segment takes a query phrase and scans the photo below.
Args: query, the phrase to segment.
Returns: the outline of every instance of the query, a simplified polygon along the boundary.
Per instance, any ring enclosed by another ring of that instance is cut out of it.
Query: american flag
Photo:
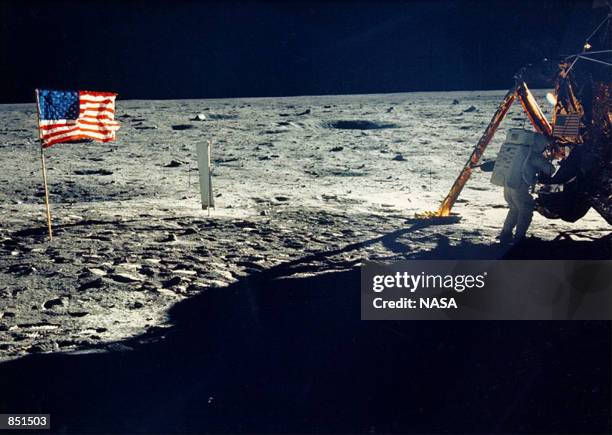
[[[558,137],[575,137],[579,135],[580,117],[580,113],[573,113],[566,115],[557,115],[553,129],[553,136]]]
[[[40,136],[44,149],[57,143],[73,141],[83,139],[91,139],[103,142],[113,141],[116,137],[115,133],[119,128],[119,123],[114,120],[116,94],[108,92],[77,91],[37,90]]]

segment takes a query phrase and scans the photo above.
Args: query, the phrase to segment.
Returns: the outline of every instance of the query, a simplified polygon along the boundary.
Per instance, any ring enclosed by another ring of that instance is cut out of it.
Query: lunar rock
[[[106,275],[106,272],[103,270],[99,268],[88,268],[86,269],[89,274],[98,276],[102,276]]]
[[[160,240],[160,242],[165,243],[175,242],[178,240],[176,234],[172,233],[170,233],[164,238]]]
[[[178,285],[182,282],[182,278],[178,276],[175,276],[161,283],[164,288],[170,288]]]
[[[182,163],[176,160],[172,160],[171,162],[165,165],[165,167],[171,168],[178,167],[182,165]]]
[[[132,283],[141,281],[142,280],[138,277],[127,273],[116,273],[109,275],[110,276],[108,277],[117,282],[124,283]]]
[[[82,283],[79,288],[81,290],[85,290],[93,288],[101,288],[103,284],[102,278],[100,277],[99,277],[89,281]]]

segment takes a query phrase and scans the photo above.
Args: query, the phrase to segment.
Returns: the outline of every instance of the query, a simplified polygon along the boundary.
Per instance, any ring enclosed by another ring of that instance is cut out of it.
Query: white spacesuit
[[[501,185],[504,189],[504,197],[509,206],[509,210],[499,237],[502,242],[507,242],[513,239],[512,233],[515,228],[514,240],[519,241],[524,238],[531,222],[534,208],[534,201],[529,190],[536,183],[538,172],[550,176],[554,171],[554,167],[542,154],[547,144],[547,139],[541,134],[525,130],[511,129],[502,147],[496,161],[493,175],[491,180],[493,184]]]

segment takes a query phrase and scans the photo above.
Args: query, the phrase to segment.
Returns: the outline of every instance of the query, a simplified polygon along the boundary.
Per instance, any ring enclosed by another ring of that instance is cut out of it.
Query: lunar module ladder
[[[535,99],[523,80],[518,80],[515,86],[508,91],[474,149],[459,175],[452,186],[449,192],[442,202],[438,210],[434,212],[426,212],[415,215],[418,218],[430,218],[447,217],[451,215],[451,210],[454,204],[471,175],[472,171],[478,164],[486,148],[492,139],[497,129],[501,122],[505,117],[514,100],[518,97],[525,112],[536,131],[540,132],[548,136],[552,136],[552,130],[551,126],[539,107]]]

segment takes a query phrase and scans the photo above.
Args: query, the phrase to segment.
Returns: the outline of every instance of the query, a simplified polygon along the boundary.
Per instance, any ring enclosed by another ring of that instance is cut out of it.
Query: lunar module
[[[559,167],[553,177],[541,177],[535,188],[537,211],[547,218],[574,222],[581,218],[593,207],[608,223],[612,225],[612,1],[607,0],[608,15],[587,39],[580,53],[560,58],[555,61],[545,60],[538,64],[526,66],[516,74],[514,86],[508,91],[453,185],[437,211],[421,214],[416,217],[449,217],[454,204],[474,169],[483,166],[480,162],[482,155],[514,101],[518,100],[533,128],[535,135],[546,138],[543,155]],[[535,77],[545,77],[550,84],[554,83],[554,92],[548,93],[547,98],[554,106],[551,121],[547,119],[527,85],[528,80]],[[496,162],[492,182],[498,185],[504,172],[503,166],[516,157],[507,152],[529,152],[529,146],[522,147],[503,146]],[[520,138],[525,139],[523,145],[534,144],[532,136],[511,129],[504,144],[520,145]]]

